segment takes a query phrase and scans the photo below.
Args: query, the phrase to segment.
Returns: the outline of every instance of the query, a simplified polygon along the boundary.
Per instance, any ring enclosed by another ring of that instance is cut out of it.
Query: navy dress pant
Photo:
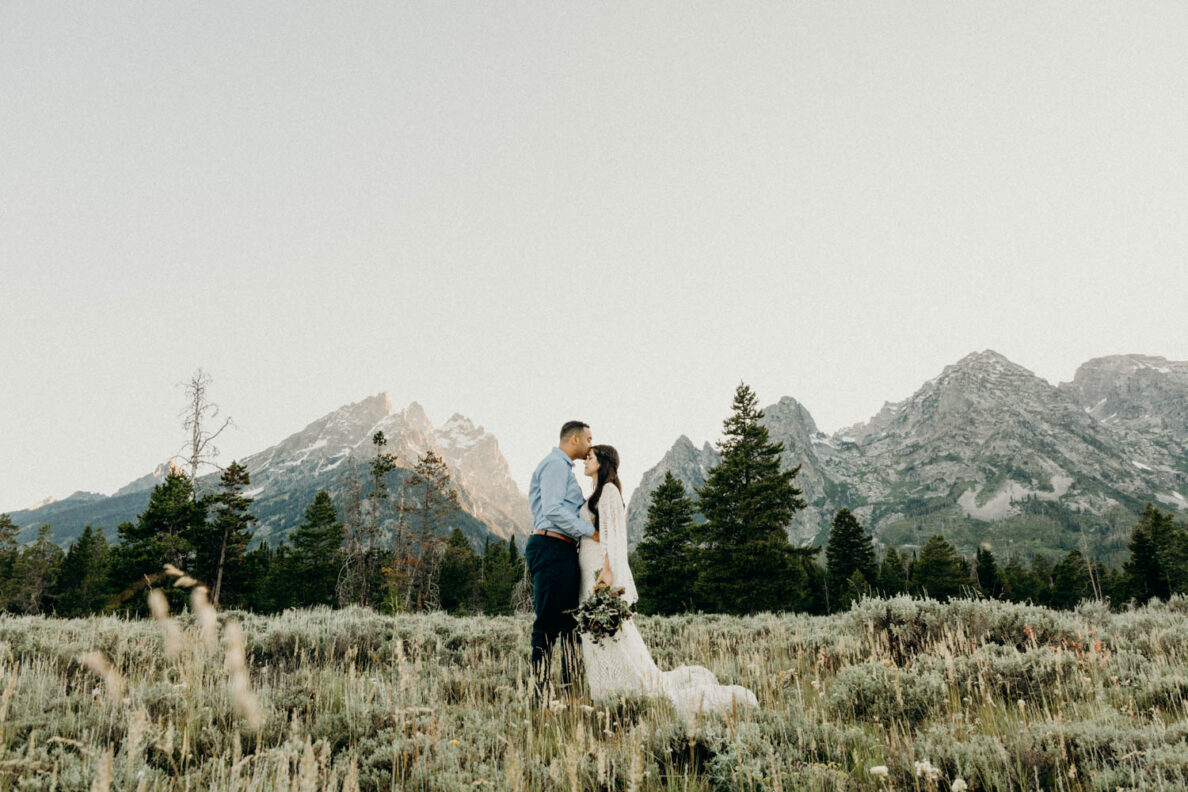
[[[580,638],[573,615],[563,611],[577,608],[580,588],[578,554],[577,545],[554,537],[534,534],[528,540],[525,552],[525,559],[534,584],[534,602],[535,616],[531,639],[531,663],[534,681],[534,696],[540,696],[547,687],[550,674],[552,648],[555,643],[560,643],[561,674],[562,686],[571,694],[576,692],[574,683],[578,680],[580,659]]]

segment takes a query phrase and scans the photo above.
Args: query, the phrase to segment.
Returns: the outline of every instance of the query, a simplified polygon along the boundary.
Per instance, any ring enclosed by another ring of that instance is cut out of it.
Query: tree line
[[[722,459],[692,496],[670,471],[652,495],[646,526],[632,565],[640,592],[639,609],[644,613],[669,614],[697,611],[743,614],[764,611],[791,611],[821,614],[845,610],[860,597],[908,594],[945,600],[959,596],[987,597],[1069,609],[1085,598],[1118,604],[1188,593],[1188,528],[1149,504],[1132,530],[1129,542],[1130,559],[1117,571],[1072,550],[1058,560],[1038,553],[1028,565],[1013,555],[1001,566],[989,545],[982,545],[972,559],[963,556],[942,535],[934,535],[917,551],[905,552],[889,546],[880,557],[871,535],[847,508],[834,516],[826,546],[793,547],[785,530],[793,514],[806,505],[794,483],[800,467],[782,470],[779,461],[784,446],[770,441],[755,394],[744,383],[736,389],[731,416],[724,423],[724,439],[717,444]]]
[[[443,460],[430,449],[413,467],[399,504],[389,497],[388,476],[398,465],[382,432],[376,432],[365,481],[353,464],[340,507],[325,490],[318,491],[286,543],[249,548],[254,526],[249,472],[235,461],[221,473],[217,491],[198,495],[193,464],[188,475],[176,467],[152,490],[146,511],[117,527],[118,544],[109,545],[103,529],[90,526],[64,551],[50,539],[50,526],[42,526],[35,541],[22,548],[16,543],[17,528],[8,515],[0,514],[0,610],[75,616],[99,613],[145,614],[144,588],[162,583],[167,563],[207,585],[214,606],[270,613],[293,607],[364,605],[385,612],[444,611],[457,614],[507,614],[532,608],[531,581],[515,542],[488,539],[480,555],[461,530],[449,524],[460,506]],[[939,534],[911,553],[890,546],[880,555],[869,532],[847,508],[835,514],[826,546],[793,547],[785,530],[795,513],[806,505],[794,483],[800,468],[781,469],[782,444],[771,442],[753,391],[740,383],[718,447],[721,457],[693,498],[670,472],[652,495],[645,532],[631,559],[643,613],[711,612],[741,614],[764,611],[837,612],[864,596],[990,597],[1067,609],[1088,598],[1119,604],[1188,593],[1188,528],[1149,504],[1130,533],[1128,561],[1117,571],[1072,550],[1059,560],[1037,554],[1028,565],[1014,555],[1001,565],[988,545],[967,558]],[[164,588],[174,608],[185,607],[182,589]]]
[[[525,599],[525,564],[513,540],[506,542],[488,537],[482,554],[476,553],[459,527],[446,537],[459,502],[442,459],[431,449],[420,459],[406,480],[406,498],[399,504],[389,503],[386,475],[396,468],[395,457],[385,452],[386,438],[378,431],[366,487],[355,474],[349,481],[341,516],[328,491],[318,490],[288,542],[274,545],[266,541],[248,550],[256,518],[251,514],[252,498],[244,494],[251,482],[249,472],[235,461],[221,473],[217,491],[198,496],[194,478],[175,466],[151,492],[147,508],[135,520],[117,526],[118,543],[110,545],[102,527],[87,526],[65,552],[50,539],[50,525],[42,526],[35,541],[21,549],[16,542],[17,528],[8,515],[0,515],[0,608],[10,612],[71,617],[100,613],[147,614],[144,589],[160,584],[174,609],[186,608],[185,591],[164,586],[167,564],[208,586],[214,606],[272,613],[295,607],[362,605],[386,612],[418,612],[441,609],[458,614],[511,614]]]

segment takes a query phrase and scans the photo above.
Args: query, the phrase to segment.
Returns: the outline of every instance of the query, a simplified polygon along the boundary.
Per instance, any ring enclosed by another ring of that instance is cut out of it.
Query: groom
[[[572,469],[572,461],[585,458],[591,447],[591,429],[581,421],[568,421],[561,427],[559,444],[538,465],[530,481],[529,502],[534,521],[534,530],[526,546],[525,559],[533,577],[535,616],[531,639],[531,658],[534,702],[542,704],[548,684],[553,644],[560,639],[562,688],[571,696],[575,694],[574,684],[579,660],[579,638],[573,616],[563,612],[577,607],[580,582],[578,551],[580,538],[594,535],[594,526],[578,517],[579,511],[585,500]]]

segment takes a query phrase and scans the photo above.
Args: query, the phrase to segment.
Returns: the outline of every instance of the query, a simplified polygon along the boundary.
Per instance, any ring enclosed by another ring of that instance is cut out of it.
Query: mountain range
[[[400,411],[394,410],[385,392],[329,413],[275,445],[238,461],[248,469],[251,481],[252,512],[258,519],[255,538],[276,543],[297,527],[318,489],[327,489],[341,510],[357,472],[364,494],[369,490],[369,462],[374,457],[373,434],[382,431],[388,441],[384,450],[397,456],[398,468],[387,477],[391,500],[399,502],[412,467],[430,447],[443,458],[458,492],[461,508],[451,521],[463,530],[477,550],[489,536],[505,541],[515,536],[521,544],[532,524],[526,497],[515,483],[495,437],[458,413],[436,428],[416,401]],[[150,491],[167,475],[170,463],[166,462],[109,496],[80,492],[60,501],[51,500],[9,515],[21,529],[20,541],[31,541],[39,525],[50,523],[54,540],[64,545],[80,534],[86,524],[104,525],[109,541],[115,539],[115,528],[121,521],[134,521],[147,505]],[[199,490],[213,490],[217,485],[217,473],[199,477]]]
[[[783,444],[783,466],[801,466],[795,481],[808,504],[788,530],[794,544],[824,543],[833,515],[842,507],[852,510],[881,543],[912,548],[939,531],[967,553],[984,543],[1027,556],[1043,550],[1090,549],[1107,558],[1119,558],[1136,516],[1147,501],[1185,517],[1188,506],[1188,364],[1139,354],[1096,358],[1079,367],[1072,382],[1054,386],[994,351],[973,353],[945,369],[904,401],[886,404],[872,419],[827,435],[819,430],[807,408],[788,396],[762,410],[770,438]],[[707,443],[699,449],[683,435],[642,478],[629,503],[629,535],[634,543],[642,537],[651,493],[670,470],[693,493],[719,458],[718,449]]]
[[[1188,364],[1140,354],[1096,358],[1080,366],[1071,382],[1054,385],[990,350],[969,355],[946,368],[902,402],[888,403],[869,420],[827,435],[820,431],[806,407],[788,396],[764,408],[763,422],[773,440],[784,444],[782,464],[801,468],[795,480],[808,504],[788,528],[793,544],[824,543],[835,511],[848,507],[872,530],[878,543],[911,549],[933,533],[942,533],[967,554],[983,544],[1028,556],[1044,550],[1088,549],[1108,561],[1122,558],[1133,521],[1147,501],[1188,518]],[[416,402],[397,412],[382,393],[329,413],[279,443],[239,461],[249,469],[258,540],[281,541],[297,526],[318,488],[328,489],[341,510],[356,472],[366,493],[374,432],[383,431],[400,465],[388,478],[393,500],[399,501],[412,465],[431,447],[444,457],[462,504],[454,520],[478,550],[488,537],[523,540],[532,526],[527,500],[513,479],[496,438],[457,413],[436,428]],[[40,524],[51,524],[56,542],[66,545],[88,524],[105,526],[110,541],[120,521],[134,521],[169,468],[165,463],[109,496],[82,492],[11,514],[23,541],[32,541]],[[699,448],[681,435],[658,463],[644,473],[629,502],[629,536],[633,546],[642,537],[651,494],[669,470],[694,494],[719,459],[718,449],[708,443]],[[200,488],[210,491],[218,484],[216,473],[200,478]]]

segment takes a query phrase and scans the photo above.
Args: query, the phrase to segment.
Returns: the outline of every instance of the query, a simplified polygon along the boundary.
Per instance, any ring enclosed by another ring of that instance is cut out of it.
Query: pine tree
[[[883,595],[889,597],[907,593],[907,583],[903,560],[897,550],[893,547],[889,547],[880,568],[878,580],[878,588]]]
[[[1034,602],[1038,591],[1037,583],[1031,570],[1016,556],[1012,554],[1003,568],[1001,574],[1003,585],[1003,593],[1006,599],[1013,602]]]
[[[1003,592],[1003,582],[998,570],[995,558],[989,546],[983,546],[977,550],[975,564],[978,588],[987,597],[997,599],[1001,597]]]
[[[94,531],[89,523],[79,538],[72,542],[63,561],[56,591],[56,614],[65,617],[78,617],[100,612],[109,595],[109,549],[102,527]]]
[[[1053,570],[1053,581],[1051,607],[1067,610],[1074,608],[1081,600],[1093,598],[1093,589],[1086,560],[1079,550],[1074,549],[1069,552]]]
[[[479,587],[483,610],[486,615],[513,615],[512,593],[520,574],[520,570],[514,567],[506,544],[501,541],[488,541],[482,561],[481,582]]]
[[[387,606],[391,609],[405,611],[426,611],[439,607],[437,567],[441,562],[444,545],[443,536],[460,508],[459,496],[452,484],[448,468],[442,458],[430,448],[418,461],[406,483],[408,496],[400,505],[399,536],[394,557],[386,570]]]
[[[724,421],[724,439],[717,444],[722,461],[710,470],[705,484],[697,491],[700,509],[707,521],[699,532],[704,541],[703,561],[695,588],[698,604],[710,610],[736,614],[783,610],[803,596],[804,581],[793,561],[794,554],[785,531],[796,511],[806,506],[793,482],[800,468],[780,471],[781,444],[769,442],[768,430],[759,422],[763,416],[754,393],[744,384],[738,385],[733,402],[733,414]]]
[[[295,605],[302,607],[318,605],[335,606],[337,599],[337,584],[344,538],[343,527],[329,493],[325,490],[319,490],[304,514],[304,521],[294,532],[291,538],[292,548],[292,572],[303,583],[296,591]]]
[[[112,551],[112,570],[114,589],[121,592],[112,603],[117,606],[129,603],[128,610],[138,613],[145,613],[144,598],[133,596],[146,586],[146,581],[159,580],[167,563],[185,571],[191,571],[195,559],[194,538],[206,521],[206,505],[204,501],[192,499],[193,486],[189,476],[172,466],[165,479],[151,491],[148,507],[139,515],[136,523],[125,522],[118,525],[119,544]],[[164,589],[172,610],[179,610],[187,604],[186,592],[175,587]]]
[[[830,600],[834,605],[834,610],[847,610],[853,601],[849,584],[855,572],[861,572],[863,585],[869,588],[869,581],[877,581],[878,568],[872,538],[849,510],[844,508],[837,512],[833,521],[826,550],[826,566],[830,589]]]
[[[482,559],[474,551],[461,529],[456,526],[446,544],[442,561],[438,569],[438,589],[440,593],[440,605],[444,611],[458,615],[465,615],[474,612],[479,608],[478,595],[478,585],[481,574]]]
[[[1141,604],[1152,598],[1166,599],[1175,593],[1188,592],[1188,530],[1174,523],[1173,516],[1149,504],[1132,530],[1129,544],[1130,558],[1123,566],[1124,574],[1129,581],[1131,593]]]
[[[931,537],[921,549],[912,570],[912,588],[915,593],[943,601],[959,594],[969,584],[968,574],[961,558],[951,544],[938,534]]]
[[[638,611],[649,614],[674,614],[697,608],[695,589],[698,571],[698,552],[694,542],[694,503],[685,493],[684,485],[669,471],[662,482],[652,493],[643,537],[636,548],[640,562],[634,574],[639,594]]]
[[[6,591],[12,580],[13,568],[19,555],[19,545],[16,539],[19,530],[8,513],[0,514],[0,609],[6,600]]]
[[[1038,553],[1032,560],[1031,569],[1031,574],[1035,587],[1033,598],[1034,605],[1050,606],[1052,601],[1054,566],[1053,562],[1046,556]]]
[[[12,578],[7,589],[7,601],[4,607],[14,612],[35,615],[53,611],[53,595],[65,553],[51,540],[51,529],[49,525],[42,525],[36,541],[22,549],[13,567]]]
[[[251,540],[252,526],[257,519],[249,512],[253,499],[243,494],[245,488],[250,485],[250,475],[245,467],[234,461],[220,476],[219,491],[209,499],[210,523],[203,525],[197,535],[194,576],[207,582],[212,591],[211,602],[216,608],[227,601],[234,601],[237,594],[243,591],[243,582],[241,578],[243,559]]]

